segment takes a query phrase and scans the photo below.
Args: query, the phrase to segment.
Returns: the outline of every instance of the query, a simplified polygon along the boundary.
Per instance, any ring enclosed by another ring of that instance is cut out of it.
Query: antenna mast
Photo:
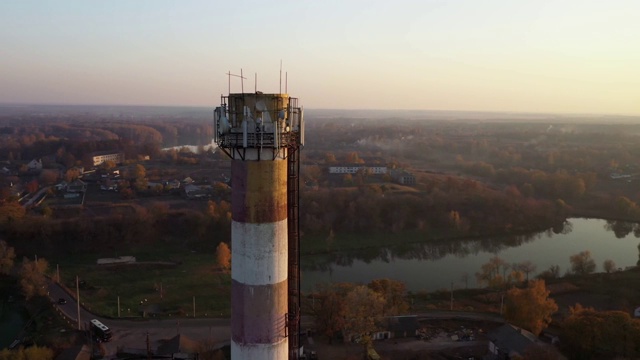
[[[280,62],[280,68],[279,85],[279,93],[282,94],[282,59]]]
[[[232,74],[230,71],[225,75],[228,75],[228,93],[231,93],[230,87],[231,81],[231,77],[237,77],[241,78],[242,85],[242,92],[244,92],[243,89],[243,80],[246,79],[246,78],[242,76],[242,68],[241,71],[241,75]]]

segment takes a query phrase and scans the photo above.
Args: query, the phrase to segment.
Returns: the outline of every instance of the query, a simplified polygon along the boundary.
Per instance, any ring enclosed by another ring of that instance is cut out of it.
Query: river
[[[589,249],[597,266],[596,271],[603,271],[603,261],[613,259],[618,269],[636,265],[639,258],[640,225],[626,222],[613,222],[597,219],[572,218],[567,221],[563,229],[549,230],[531,235],[445,241],[434,244],[418,244],[317,255],[303,256],[301,260],[301,272],[302,290],[311,291],[315,285],[325,282],[343,282],[366,283],[379,278],[388,278],[404,282],[410,291],[432,291],[450,288],[453,283],[454,289],[477,287],[475,273],[494,256],[498,256],[510,263],[518,263],[528,260],[535,264],[537,268],[533,275],[540,273],[553,265],[559,265],[561,276],[570,268],[569,256]],[[464,280],[466,273],[468,280]]]

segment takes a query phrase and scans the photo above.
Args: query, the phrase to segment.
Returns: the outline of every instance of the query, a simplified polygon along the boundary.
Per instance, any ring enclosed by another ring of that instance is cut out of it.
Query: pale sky
[[[195,1],[129,0],[91,1],[1,0],[0,5],[0,103],[95,104],[215,106],[228,90],[227,71],[245,74],[244,90],[254,91],[254,73],[258,75],[258,91],[279,93],[280,60],[288,76],[288,92],[307,108],[354,109],[412,109],[621,114],[640,114],[640,0],[503,0],[397,0]],[[241,83],[236,77],[231,84],[231,92],[240,92]]]

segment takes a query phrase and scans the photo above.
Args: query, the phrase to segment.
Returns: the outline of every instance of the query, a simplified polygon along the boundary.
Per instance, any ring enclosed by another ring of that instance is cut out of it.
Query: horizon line
[[[451,112],[474,113],[490,113],[540,115],[583,116],[601,116],[624,117],[640,117],[640,113],[586,112],[554,111],[494,110],[466,110],[444,109],[429,109],[407,108],[384,109],[380,108],[319,108],[307,107],[306,110],[341,111],[396,111],[409,112],[413,111],[434,112]],[[79,107],[83,106],[102,107],[150,107],[183,108],[208,108],[215,109],[216,105],[185,105],[135,104],[75,103],[51,103],[13,102],[0,102],[0,106],[22,107],[35,106],[58,106]]]

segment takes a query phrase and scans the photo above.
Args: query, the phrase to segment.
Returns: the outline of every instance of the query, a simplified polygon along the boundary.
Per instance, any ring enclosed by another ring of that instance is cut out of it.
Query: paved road
[[[110,328],[113,334],[112,341],[103,344],[108,356],[115,355],[118,347],[124,348],[145,349],[146,345],[147,333],[149,337],[151,349],[156,349],[165,340],[169,340],[179,333],[193,340],[200,341],[206,341],[212,344],[221,344],[228,343],[231,336],[229,320],[225,318],[221,319],[214,318],[206,319],[182,319],[172,320],[168,319],[158,320],[131,320],[106,318],[94,315],[80,306],[80,319],[82,328],[87,329],[90,319],[98,319]],[[50,282],[49,287],[49,297],[62,314],[69,320],[72,327],[77,327],[77,303],[74,297],[56,283]],[[67,304],[58,304],[59,299],[65,299]]]
[[[147,332],[149,336],[151,348],[155,349],[165,340],[170,339],[179,333],[191,339],[198,341],[206,341],[211,344],[221,344],[228,343],[231,337],[230,328],[230,322],[229,318],[177,319],[164,319],[160,320],[146,319],[131,320],[104,318],[91,313],[81,306],[80,311],[81,326],[86,329],[91,319],[98,319],[110,328],[113,333],[112,341],[104,345],[108,355],[114,355],[119,347],[139,349],[146,349]],[[49,287],[49,296],[56,306],[69,320],[72,327],[77,327],[77,303],[74,297],[56,283],[50,282]],[[461,320],[484,321],[505,322],[501,316],[493,314],[445,311],[435,311],[416,315],[420,320],[437,319],[456,319]],[[301,329],[313,327],[313,317],[303,315]],[[67,304],[59,304],[58,299],[65,299]]]

